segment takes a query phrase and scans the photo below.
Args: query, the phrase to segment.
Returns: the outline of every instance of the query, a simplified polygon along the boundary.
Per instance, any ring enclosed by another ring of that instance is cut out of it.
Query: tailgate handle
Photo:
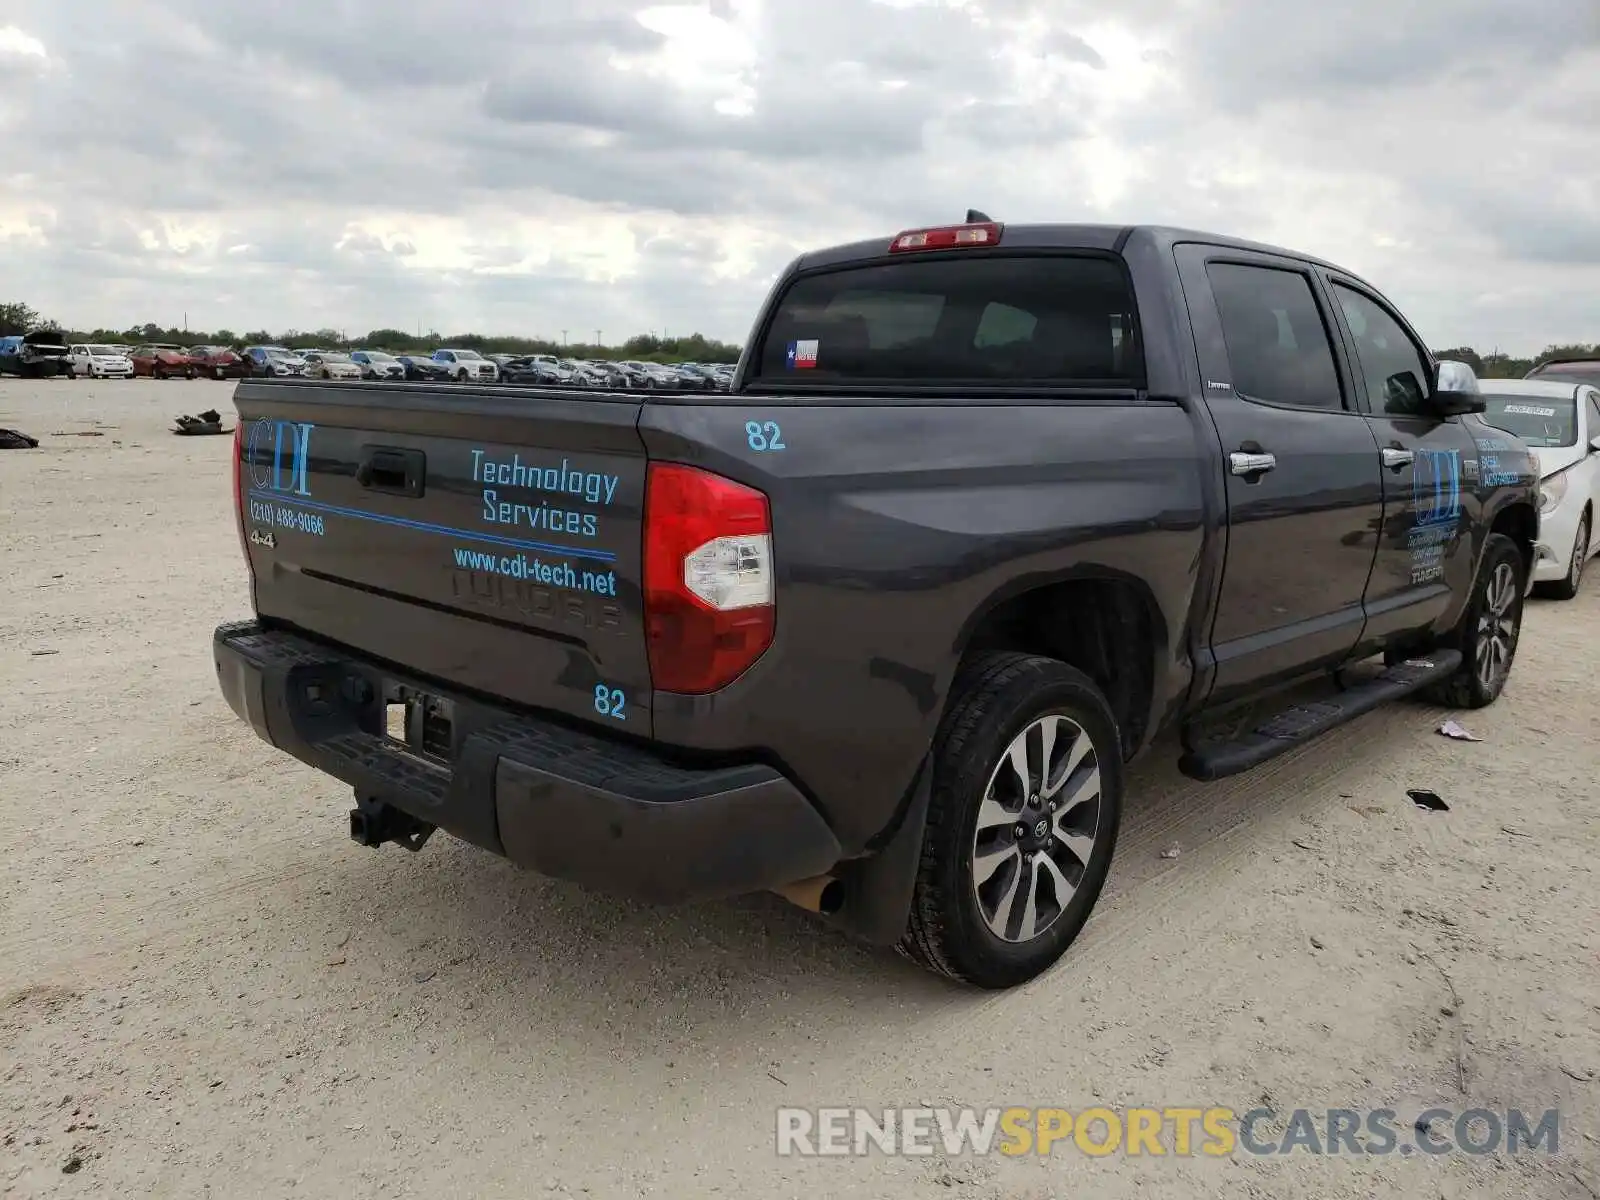
[[[425,459],[423,451],[368,445],[362,447],[355,477],[358,485],[370,490],[412,497],[421,497],[424,491]]]

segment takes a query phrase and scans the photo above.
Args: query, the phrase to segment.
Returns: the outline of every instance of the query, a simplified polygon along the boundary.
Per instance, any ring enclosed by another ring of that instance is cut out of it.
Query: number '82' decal
[[[772,452],[786,450],[786,445],[782,440],[781,430],[777,422],[771,421],[761,422],[752,420],[745,423],[745,430],[749,447],[754,452]]]
[[[622,690],[611,688],[604,684],[597,684],[594,690],[594,707],[597,714],[621,721],[625,721],[625,697]]]

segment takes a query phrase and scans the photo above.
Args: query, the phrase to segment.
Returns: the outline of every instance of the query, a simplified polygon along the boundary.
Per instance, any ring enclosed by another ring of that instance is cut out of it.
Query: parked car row
[[[329,380],[350,379],[401,382],[517,383],[616,390],[620,389],[726,391],[734,373],[731,364],[658,363],[560,358],[554,355],[483,355],[469,349],[441,348],[426,356],[422,353],[394,355],[382,350],[360,349],[349,352],[325,350],[293,350],[280,346],[252,346],[243,352],[249,374],[262,377],[309,377]]]
[[[0,339],[0,370],[19,375],[122,379],[302,377],[334,381],[358,379],[401,382],[511,383],[612,390],[728,391],[734,373],[732,364],[661,363],[561,358],[550,354],[485,356],[469,349],[441,348],[430,354],[393,355],[381,350],[297,350],[275,345],[255,345],[239,351],[220,345],[181,346],[155,343],[135,347],[120,344],[66,343],[59,333],[44,332]]]
[[[689,363],[663,364],[629,360],[624,361],[561,359],[551,355],[497,356],[502,379],[507,382],[608,389],[727,391],[733,378],[733,365]]]

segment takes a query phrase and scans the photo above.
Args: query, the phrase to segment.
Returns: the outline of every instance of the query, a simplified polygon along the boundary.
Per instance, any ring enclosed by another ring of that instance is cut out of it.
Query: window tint
[[[1421,353],[1392,315],[1368,297],[1336,282],[1334,290],[1354,340],[1359,369],[1363,373],[1372,410],[1397,415],[1416,415],[1422,413],[1430,371]]]
[[[1341,409],[1341,390],[1326,327],[1318,309],[1307,277],[1294,271],[1214,262],[1206,269],[1220,314],[1234,389],[1248,398],[1311,408]]]
[[[1138,385],[1143,379],[1142,356],[1134,336],[1133,296],[1120,264],[1108,258],[1066,255],[973,255],[969,257],[917,258],[850,268],[798,278],[781,299],[759,355],[757,377],[795,382],[878,381]]]

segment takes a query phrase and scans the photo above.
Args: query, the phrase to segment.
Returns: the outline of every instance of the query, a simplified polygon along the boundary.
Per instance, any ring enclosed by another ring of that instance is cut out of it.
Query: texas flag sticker
[[[790,341],[787,351],[787,365],[789,369],[803,369],[817,367],[819,343],[817,339]]]

